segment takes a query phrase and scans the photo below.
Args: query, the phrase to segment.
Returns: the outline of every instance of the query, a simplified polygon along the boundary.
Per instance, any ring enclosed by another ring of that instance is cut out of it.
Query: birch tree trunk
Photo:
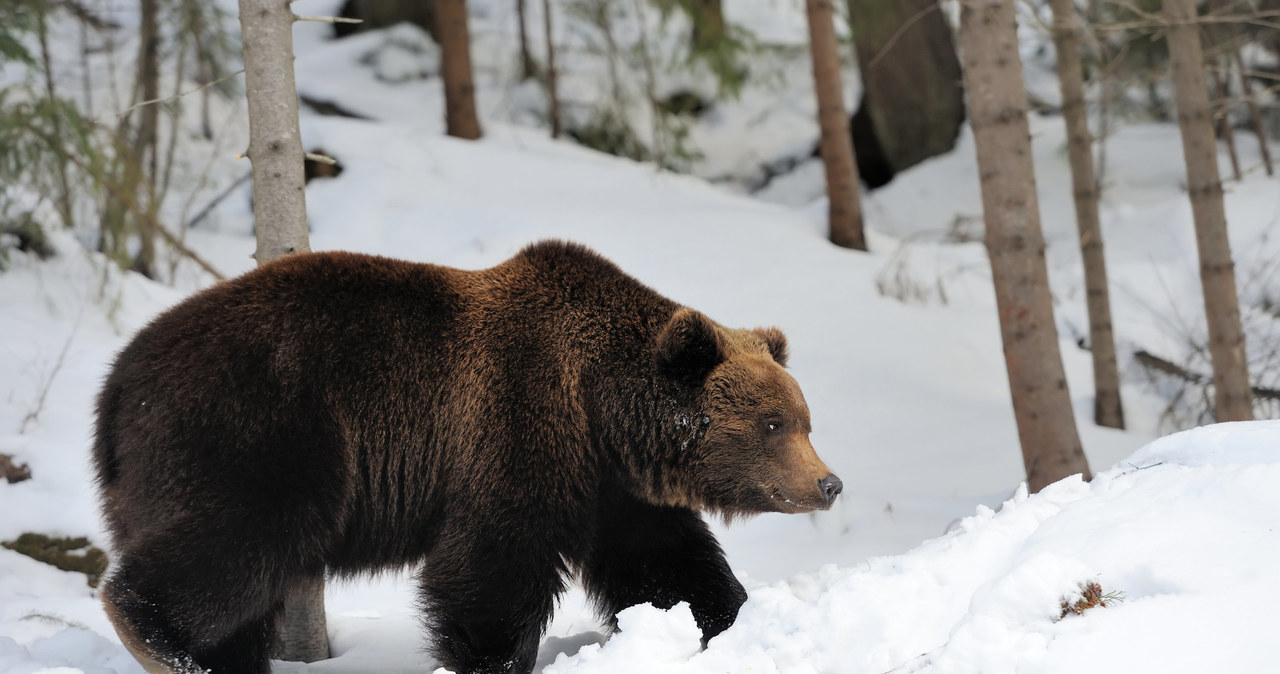
[[[482,134],[476,111],[474,92],[473,73],[471,61],[467,9],[465,0],[435,0],[439,40],[441,51],[441,72],[445,94],[447,135],[468,140],[478,140]]]
[[[1079,27],[1073,0],[1051,0],[1054,24],[1053,31],[1057,55],[1057,68],[1062,96],[1064,120],[1066,124],[1075,208],[1083,263],[1095,390],[1094,421],[1099,425],[1114,428],[1124,428],[1116,350],[1112,324],[1102,233],[1099,215],[1097,182],[1093,162],[1092,139],[1088,126],[1080,50]]]
[[[960,35],[965,83],[981,181],[987,248],[991,264],[1011,396],[1030,490],[1034,492],[1057,480],[1080,472],[1086,480],[1092,478],[1078,435],[1059,348],[1048,283],[1044,241],[1040,226],[1022,69],[1017,42],[1014,0],[969,0],[962,4]]]
[[[305,204],[304,153],[300,138],[291,31],[294,18],[287,3],[276,0],[239,0],[246,89],[250,127],[249,157],[252,163],[254,194],[253,205],[257,247],[254,257],[260,265],[285,255],[309,250]],[[307,662],[329,658],[329,649],[325,621],[322,576],[299,583],[286,599],[282,614],[277,623],[277,636],[273,658]]]
[[[819,125],[821,134],[820,147],[824,167],[829,205],[829,239],[839,246],[867,251],[860,206],[859,183],[844,103],[838,47],[834,25],[833,0],[806,0],[806,5]]]
[[[1163,5],[1168,28],[1167,35],[1177,111],[1187,172],[1187,187],[1195,224],[1215,392],[1215,409],[1218,422],[1253,419],[1252,396],[1247,367],[1245,344],[1226,223],[1216,141],[1214,136],[1194,0],[1164,0]]]

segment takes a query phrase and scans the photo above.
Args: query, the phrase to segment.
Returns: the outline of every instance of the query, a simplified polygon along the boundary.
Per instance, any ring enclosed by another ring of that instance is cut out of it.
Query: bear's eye
[[[782,423],[777,421],[770,421],[765,423],[767,428],[771,433],[776,433],[781,431],[783,427]]]

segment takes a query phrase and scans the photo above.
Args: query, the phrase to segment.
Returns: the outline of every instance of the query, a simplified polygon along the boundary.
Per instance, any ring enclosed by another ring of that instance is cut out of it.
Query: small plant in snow
[[[1076,597],[1063,597],[1060,602],[1061,611],[1059,620],[1071,615],[1082,615],[1086,610],[1098,607],[1105,607],[1123,602],[1125,598],[1123,591],[1113,591],[1104,593],[1102,587],[1096,582],[1090,581],[1080,585],[1080,595]]]

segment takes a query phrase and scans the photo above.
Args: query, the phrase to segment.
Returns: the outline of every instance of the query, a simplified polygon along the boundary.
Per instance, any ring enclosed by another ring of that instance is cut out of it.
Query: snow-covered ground
[[[482,84],[499,79],[501,39],[483,36],[502,16],[482,12],[478,52],[487,137],[475,144],[442,137],[436,80],[397,85],[370,79],[371,58],[412,40],[412,31],[393,29],[333,44],[314,23],[297,27],[299,90],[375,115],[379,122],[304,115],[304,137],[342,160],[343,175],[307,187],[313,249],[357,250],[469,268],[494,265],[534,239],[561,236],[591,245],[654,288],[731,326],[779,325],[792,341],[791,367],[813,410],[815,447],[847,486],[833,511],[806,516],[767,515],[716,530],[751,596],[737,623],[701,652],[688,610],[630,609],[607,645],[579,590],[567,593],[544,641],[539,663],[548,672],[770,672],[1269,671],[1271,613],[1280,592],[1273,568],[1280,543],[1280,422],[1222,425],[1157,440],[1165,400],[1126,370],[1127,433],[1093,427],[1090,359],[1074,342],[1086,326],[1060,119],[1033,119],[1038,177],[1064,357],[1082,439],[1097,477],[1090,485],[1071,478],[1029,497],[1017,487],[1023,474],[985,256],[972,234],[981,214],[971,140],[965,133],[956,151],[912,170],[865,200],[873,253],[843,251],[825,242],[819,172],[811,163],[770,187],[771,204],[547,138],[539,131],[504,124],[520,92]],[[57,258],[43,262],[16,253],[0,279],[0,451],[30,465],[34,480],[0,487],[0,541],[31,530],[105,541],[87,463],[94,395],[113,355],[146,320],[211,280],[182,262],[169,287],[116,271],[69,233],[56,234]],[[1104,222],[1118,333],[1125,358],[1138,348],[1183,355],[1202,325],[1193,234],[1181,176],[1177,131],[1166,125],[1123,128],[1110,142]],[[0,672],[141,673],[120,645],[83,578],[0,548]],[[281,663],[277,671],[430,672],[404,576],[328,587],[333,659],[307,666]],[[1280,192],[1256,172],[1227,190],[1228,211],[1245,300],[1280,295],[1275,230]],[[186,243],[228,275],[253,267],[248,193],[241,189],[186,235]],[[740,145],[790,142],[815,134],[808,103],[788,102],[803,114],[778,113],[757,133],[738,132]],[[1090,580],[1125,600],[1060,620],[1059,602]],[[781,0],[734,0],[740,16],[795,16],[798,7]],[[223,155],[244,147],[238,106],[220,111]],[[247,167],[228,158],[215,159],[206,196],[233,182]]]

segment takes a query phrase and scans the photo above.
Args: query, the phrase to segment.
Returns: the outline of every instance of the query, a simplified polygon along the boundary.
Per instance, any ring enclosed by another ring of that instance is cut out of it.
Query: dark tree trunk
[[[861,180],[869,187],[878,187],[890,181],[893,175],[931,157],[951,151],[965,118],[964,89],[951,29],[935,0],[847,0],[851,25],[863,86],[862,100],[852,120],[851,131]]]
[[[159,208],[156,203],[157,159],[157,145],[159,118],[159,104],[145,104],[139,110],[139,121],[132,142],[132,155],[125,170],[125,193],[132,195],[136,202],[145,204],[145,213],[155,216]],[[158,0],[141,0],[139,34],[140,47],[136,83],[140,101],[153,101],[159,98],[159,13]],[[138,221],[139,250],[133,261],[132,268],[150,278],[155,278],[156,236],[154,218],[143,218]]]
[[[527,0],[516,0],[520,55],[521,79],[526,80],[536,76],[536,69],[530,48],[526,20],[526,6]]]
[[[548,99],[548,116],[552,138],[559,138],[561,134],[561,119],[557,79],[558,75],[555,58],[555,48],[553,36],[553,18],[550,0],[543,0],[544,25],[546,42],[546,65],[545,82]]]
[[[721,0],[681,0],[692,22],[691,47],[696,52],[704,52],[713,51],[718,48],[726,33],[726,26],[723,13]]]
[[[833,0],[806,0],[807,17],[821,137],[820,148],[824,167],[829,205],[829,236],[831,241],[843,247],[867,251],[860,206],[859,182],[846,120],[838,44],[834,27]]]
[[[1194,0],[1163,0],[1175,99],[1187,173],[1187,188],[1194,218],[1214,380],[1216,417],[1218,421],[1252,420],[1252,394],[1248,373],[1245,344],[1226,223],[1222,189],[1217,160],[1218,152],[1214,135]]]
[[[441,56],[441,73],[444,85],[446,108],[447,135],[468,140],[475,140],[481,138],[481,130],[476,111],[471,60],[467,8],[465,0],[435,0]]]
[[[1022,68],[1017,42],[1014,0],[970,0],[962,5],[960,34],[964,57],[964,73],[980,176],[987,246],[992,272],[1011,395],[1030,490],[1034,492],[1055,481],[1079,472],[1088,480],[1091,476],[1078,434],[1060,352],[1044,255],[1045,249],[1039,218]]]
[[[1091,351],[1095,388],[1095,424],[1113,428],[1124,428],[1116,350],[1112,325],[1104,250],[1099,214],[1097,180],[1094,172],[1092,138],[1088,126],[1080,48],[1080,27],[1073,0],[1051,0],[1054,23],[1053,31],[1058,60],[1057,67],[1062,95],[1064,120],[1067,127],[1069,160],[1071,167],[1074,199],[1084,271]]]

